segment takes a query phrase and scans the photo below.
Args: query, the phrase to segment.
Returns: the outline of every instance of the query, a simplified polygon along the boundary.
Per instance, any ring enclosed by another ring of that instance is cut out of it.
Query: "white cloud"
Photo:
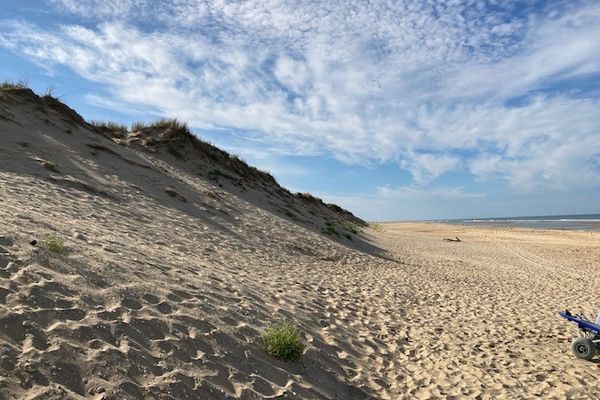
[[[410,158],[403,161],[402,165],[411,172],[414,178],[417,183],[428,183],[432,180],[442,175],[447,172],[457,169],[460,161],[458,158],[443,154],[435,155],[426,153],[424,154],[418,154],[414,155]]]
[[[407,200],[418,200],[428,198],[433,198],[438,200],[449,199],[483,198],[486,194],[473,192],[465,192],[463,188],[453,187],[448,187],[426,188],[415,186],[409,186],[395,187],[383,186],[378,188],[377,189],[377,194],[384,199]]]
[[[111,16],[122,15],[131,11],[137,7],[141,7],[147,4],[147,2],[142,0],[50,0],[50,2],[55,4],[67,11],[89,17],[94,16]]]
[[[308,69],[305,63],[300,61],[297,61],[289,57],[282,56],[277,59],[274,71],[275,77],[284,85],[295,92],[300,93],[305,89],[309,79]],[[302,101],[297,105],[303,106]]]
[[[585,185],[598,182],[598,170],[592,161],[600,155],[600,98],[557,88],[570,79],[600,73],[600,4],[585,1],[565,8],[549,5],[541,12],[524,10],[525,17],[514,16],[520,2],[500,2],[493,13],[462,1],[429,3],[420,1],[374,2],[291,2],[278,0],[233,2],[185,0],[159,1],[137,0],[108,1],[90,0],[52,0],[51,4],[95,23],[48,28],[7,20],[0,25],[0,44],[39,62],[66,65],[86,79],[102,84],[114,96],[113,103],[153,108],[157,114],[187,119],[196,128],[229,128],[250,131],[269,148],[288,148],[306,154],[329,153],[346,162],[371,163],[396,160],[413,175],[415,182],[428,185],[450,171],[466,171],[479,179],[503,179],[518,187]]]
[[[600,71],[600,41],[596,38],[600,37],[600,7],[596,5],[587,7],[569,13],[563,17],[539,22],[527,31],[521,43],[522,50],[514,56],[503,59],[498,62],[469,64],[451,80],[447,81],[448,86],[446,90],[454,96],[494,96],[502,100],[548,85],[552,81],[557,81],[580,74]]]

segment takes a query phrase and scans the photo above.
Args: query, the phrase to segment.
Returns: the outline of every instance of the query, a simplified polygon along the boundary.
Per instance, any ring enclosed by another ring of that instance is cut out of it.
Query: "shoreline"
[[[500,229],[515,230],[547,231],[560,232],[579,232],[600,234],[600,222],[597,223],[598,227],[593,229],[579,228],[553,227],[531,226],[516,225],[512,223],[508,223],[504,224],[500,223],[462,223],[455,221],[450,222],[428,221],[388,221],[386,222],[368,222],[372,225],[392,225],[396,224],[413,225],[420,224],[430,226],[440,225],[441,226],[453,226],[458,228],[477,229],[489,229],[496,230]]]

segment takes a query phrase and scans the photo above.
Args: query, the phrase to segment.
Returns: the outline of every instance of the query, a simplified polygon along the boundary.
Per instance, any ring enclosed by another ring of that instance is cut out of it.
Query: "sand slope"
[[[575,360],[567,349],[574,329],[555,315],[556,310],[566,307],[591,314],[596,311],[600,236],[592,233],[478,230],[434,224],[384,224],[365,230],[364,241],[319,233],[324,220],[335,219],[337,229],[350,218],[332,208],[299,202],[263,182],[245,183],[245,190],[224,180],[222,188],[205,174],[215,165],[183,153],[171,154],[167,148],[105,137],[60,104],[46,103],[24,91],[0,94],[0,399],[229,399],[287,398],[292,399],[506,398],[595,398],[598,386],[598,364]],[[308,350],[300,363],[284,363],[265,354],[260,333],[271,323],[283,317],[299,323]],[[49,232],[64,239],[67,249],[58,255],[29,242]],[[291,205],[300,212],[301,222],[281,214]],[[444,237],[460,236],[461,243],[443,242]]]
[[[351,284],[353,275],[372,258],[350,250],[316,231],[320,219],[337,217],[336,224],[348,217],[311,199],[306,205],[294,203],[296,210],[306,209],[303,218],[317,226],[284,218],[278,210],[290,204],[289,195],[262,196],[267,189],[256,183],[245,190],[251,201],[186,168],[158,150],[123,146],[96,132],[62,107],[53,108],[28,90],[2,93],[0,131],[0,166],[1,276],[0,336],[4,376],[0,377],[0,393],[7,398],[73,398],[92,396],[99,398],[258,398],[282,396],[292,398],[365,398],[374,393],[369,380],[379,378],[376,368],[365,365],[361,357],[371,359],[371,344],[347,344],[357,340],[357,328],[337,327],[337,312],[348,313],[343,296],[356,290]],[[309,349],[301,364],[285,364],[265,354],[261,334],[268,324],[283,318],[291,318],[302,326]],[[66,239],[66,251],[58,255],[28,242],[41,239],[47,232]],[[358,236],[351,241],[335,235],[336,239],[359,247]]]

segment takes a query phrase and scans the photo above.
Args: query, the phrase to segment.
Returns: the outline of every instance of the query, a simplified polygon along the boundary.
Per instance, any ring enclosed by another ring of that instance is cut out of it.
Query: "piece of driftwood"
[[[444,238],[443,241],[450,242],[461,242],[461,240],[457,237],[453,238]]]

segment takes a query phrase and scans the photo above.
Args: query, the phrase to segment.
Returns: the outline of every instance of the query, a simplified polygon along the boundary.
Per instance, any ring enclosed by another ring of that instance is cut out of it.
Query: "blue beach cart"
[[[558,312],[560,316],[571,322],[576,323],[580,332],[580,336],[574,339],[571,344],[571,349],[574,355],[578,358],[588,360],[592,359],[597,352],[600,351],[600,324],[591,321],[582,315],[573,315],[567,310]]]

